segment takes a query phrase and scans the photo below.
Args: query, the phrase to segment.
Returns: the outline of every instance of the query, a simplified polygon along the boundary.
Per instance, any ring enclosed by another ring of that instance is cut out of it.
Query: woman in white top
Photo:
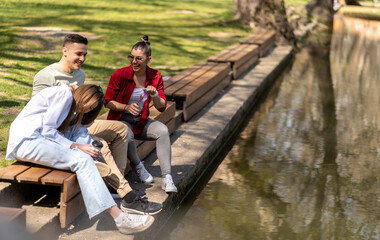
[[[7,150],[6,160],[15,159],[21,161],[30,162],[59,169],[69,170],[76,173],[88,214],[91,218],[106,210],[115,220],[116,225],[122,233],[128,234],[145,230],[153,223],[154,218],[148,215],[142,215],[123,213],[116,205],[95,165],[93,158],[99,156],[100,152],[88,144],[77,143],[78,135],[90,138],[87,132],[80,128],[80,124],[87,124],[93,122],[101,110],[104,100],[104,96],[100,87],[95,85],[83,85],[77,88],[63,85],[44,89],[32,98],[11,125]]]

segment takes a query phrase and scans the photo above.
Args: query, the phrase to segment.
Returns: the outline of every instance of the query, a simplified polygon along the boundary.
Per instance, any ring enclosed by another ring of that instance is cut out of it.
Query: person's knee
[[[157,134],[161,137],[165,136],[169,136],[169,131],[166,125],[162,124],[156,129]]]
[[[88,168],[89,166],[94,164],[94,161],[91,156],[85,153],[78,149],[76,149],[73,153],[70,160],[72,162],[71,167],[71,171],[75,172]]]

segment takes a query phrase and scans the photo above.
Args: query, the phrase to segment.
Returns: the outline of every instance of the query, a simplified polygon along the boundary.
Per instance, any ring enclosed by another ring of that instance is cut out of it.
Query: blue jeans
[[[76,173],[78,181],[82,194],[88,215],[89,215],[90,219],[115,205],[116,205],[96,167],[91,156],[76,148],[70,149],[64,147],[52,141],[46,139],[42,137],[31,139],[24,139],[15,151],[16,159],[27,162],[30,162],[58,169],[69,170]],[[80,128],[79,135],[72,135],[73,139],[92,139],[87,137],[83,129]]]

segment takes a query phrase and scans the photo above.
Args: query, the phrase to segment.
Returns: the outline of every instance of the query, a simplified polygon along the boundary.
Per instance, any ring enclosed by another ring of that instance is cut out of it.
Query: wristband
[[[158,91],[156,91],[156,93],[152,95],[152,94],[149,95],[153,98],[158,96]]]

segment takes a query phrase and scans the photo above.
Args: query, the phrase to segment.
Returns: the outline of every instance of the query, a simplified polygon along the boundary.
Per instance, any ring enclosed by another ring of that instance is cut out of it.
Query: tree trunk
[[[295,39],[293,31],[287,20],[286,11],[283,0],[274,0],[270,1],[266,0],[235,0],[235,16],[242,24],[249,25],[253,28],[266,29],[271,29],[275,30],[281,34],[284,38],[293,43]]]

